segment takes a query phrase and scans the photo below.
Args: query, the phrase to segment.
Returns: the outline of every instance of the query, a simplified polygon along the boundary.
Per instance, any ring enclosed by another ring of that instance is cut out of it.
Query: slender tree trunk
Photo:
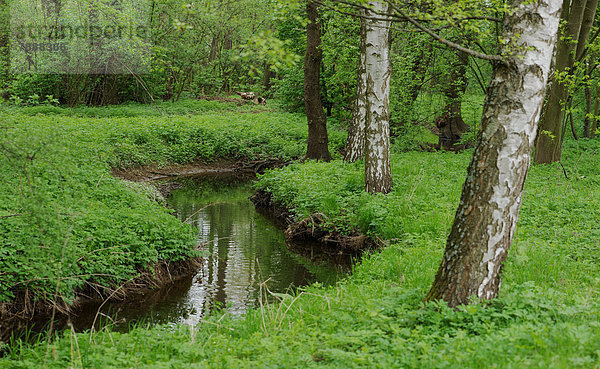
[[[558,27],[562,0],[540,0],[533,3],[526,0],[517,0],[517,10],[504,20],[503,40],[517,40],[517,50],[524,50],[519,55],[509,56],[509,66],[496,63],[488,90],[477,145],[471,162],[454,222],[448,239],[444,256],[434,282],[427,296],[427,300],[444,299],[451,307],[468,303],[471,295],[483,299],[496,298],[501,282],[501,270],[514,236],[521,202],[523,185],[527,174],[538,120],[542,106]]]
[[[308,131],[307,151],[305,159],[312,159],[328,161],[332,159],[328,149],[328,137],[326,125],[326,117],[324,113],[320,95],[320,70],[322,58],[322,52],[320,48],[321,42],[321,24],[316,2],[309,0],[306,7],[308,20],[307,29],[307,44],[305,56],[304,71],[304,94],[305,106],[308,123]]]
[[[591,126],[592,124],[592,103],[593,105],[592,96],[592,92],[591,85],[587,84],[584,90],[585,96],[586,108],[584,122],[584,128],[583,137],[588,138],[592,138]],[[592,57],[588,61],[588,65],[587,72],[588,78],[591,77],[594,67],[594,61]]]
[[[389,107],[390,78],[391,74],[389,35],[390,22],[382,21],[366,20],[366,56],[365,61],[367,106],[366,110],[365,161],[365,188],[367,192],[372,193],[380,192],[387,193],[391,190],[392,184],[390,158],[389,116],[390,112]],[[383,2],[369,2],[375,12],[386,10]]]
[[[435,41],[429,40],[426,45],[422,45],[421,50],[420,56],[415,60],[413,65],[411,69],[412,70],[413,82],[410,87],[410,100],[409,102],[411,106],[415,103],[418,97],[427,76],[426,72],[431,62],[433,51],[432,53],[433,45]]]
[[[213,61],[217,58],[218,54],[218,49],[220,36],[219,32],[213,36],[211,43],[210,51],[208,61],[211,62]]]
[[[597,86],[596,93],[596,100],[594,106],[594,118],[592,127],[591,132],[591,138],[595,138],[596,134],[596,132],[599,126],[600,114],[600,82]]]
[[[353,115],[349,129],[347,141],[346,145],[345,160],[349,162],[354,162],[363,159],[364,155],[365,141],[366,109],[367,103],[366,98],[366,23],[364,18],[360,18],[360,28],[359,61],[357,79],[355,103]],[[364,17],[366,13],[362,8],[359,13]]]
[[[271,69],[271,65],[267,62],[265,60],[264,67],[264,74],[263,83],[265,91],[266,92],[268,92],[271,88],[271,78],[272,74]]]
[[[560,161],[562,151],[563,123],[565,116],[565,112],[563,108],[569,93],[569,89],[568,82],[559,81],[555,79],[551,85],[548,94],[548,98],[543,110],[539,125],[540,133],[537,140],[534,161],[537,163],[547,163]],[[587,1],[585,0],[572,0],[568,8],[566,0],[562,18],[567,21],[563,36],[559,40],[557,46],[556,58],[554,68],[555,71],[554,76],[559,75],[569,71],[573,67],[575,60],[575,54]]]
[[[575,55],[575,60],[579,60],[584,54],[587,45],[587,41],[589,37],[594,21],[597,12],[598,4],[598,0],[587,0],[585,7],[580,30],[578,38],[577,47]]]
[[[450,79],[447,87],[444,92],[447,102],[442,115],[436,119],[436,126],[440,131],[439,146],[449,150],[453,150],[465,132],[469,131],[469,127],[464,121],[462,117],[462,99],[467,87],[467,76],[468,56],[465,52],[456,51],[456,61],[452,67],[450,74]]]

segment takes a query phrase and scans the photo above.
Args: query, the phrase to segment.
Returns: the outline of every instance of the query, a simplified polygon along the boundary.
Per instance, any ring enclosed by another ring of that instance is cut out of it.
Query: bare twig
[[[419,29],[426,33],[439,42],[447,46],[472,56],[480,59],[499,62],[504,64],[508,64],[508,62],[504,57],[497,55],[490,55],[479,52],[465,47],[453,42],[449,41],[427,28],[422,25],[415,19],[409,16],[399,7],[395,5],[390,3],[390,6],[397,12],[405,18],[409,22]]]
[[[201,208],[195,212],[187,218],[185,220],[183,223],[186,223],[192,218],[203,210],[216,204],[218,203],[211,203]]]

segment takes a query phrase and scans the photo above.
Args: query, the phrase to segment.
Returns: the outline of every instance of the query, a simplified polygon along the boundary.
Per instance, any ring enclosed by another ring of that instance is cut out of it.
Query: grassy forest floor
[[[390,241],[389,247],[365,257],[346,280],[328,288],[317,285],[300,289],[292,295],[278,295],[280,303],[257,308],[240,321],[224,313],[210,317],[200,327],[136,327],[126,334],[105,329],[94,333],[65,333],[57,340],[30,345],[15,345],[0,362],[0,367],[13,368],[174,368],[301,367],[526,368],[600,368],[600,169],[600,143],[591,141],[567,142],[563,162],[570,178],[565,178],[560,166],[535,166],[529,174],[516,239],[507,262],[500,297],[489,303],[475,303],[453,311],[440,303],[422,304],[422,300],[433,280],[452,221],[471,152],[457,153],[397,152],[392,155],[394,190],[388,196],[363,194],[362,164],[347,164],[342,162],[294,164],[265,173],[257,185],[302,218],[315,212],[324,213],[331,225],[347,231],[355,229]],[[107,178],[110,187],[103,187],[111,166],[124,167],[147,164],[191,161],[206,151],[208,157],[274,155],[288,160],[300,156],[304,148],[305,128],[300,116],[274,112],[246,113],[208,112],[200,116],[149,116],[81,118],[62,113],[6,112],[2,122],[16,138],[3,146],[21,149],[20,164],[37,178],[37,189],[55,185],[53,178],[60,178],[61,183],[104,203],[106,213],[89,218],[95,211],[80,218],[103,223],[119,212],[112,199],[119,188],[119,205],[140,202],[143,197]],[[49,188],[38,201],[13,200],[20,182],[12,167],[2,169],[1,211],[27,213],[50,201],[55,207],[46,211],[65,212],[57,205],[73,198]],[[166,222],[166,212],[156,205],[151,205],[151,224]],[[187,231],[173,224],[160,234],[181,234],[181,245],[187,245]],[[333,130],[332,149],[343,146],[344,135]],[[60,227],[70,229],[72,221],[55,216]],[[6,234],[8,222],[1,220],[2,234]],[[213,135],[204,145],[196,138]],[[70,146],[47,143],[63,142],[66,135]],[[24,221],[22,216],[7,218],[12,222]],[[0,254],[1,259],[23,257]],[[36,160],[26,158],[36,152]],[[56,242],[65,235],[55,234]]]
[[[59,302],[58,308],[66,309],[76,296],[91,294],[95,289],[109,295],[117,286],[133,280],[163,262],[181,262],[197,254],[195,234],[190,226],[181,224],[159,201],[160,197],[151,187],[114,178],[110,171],[125,171],[151,165],[156,168],[166,165],[199,162],[205,165],[221,160],[236,162],[268,160],[290,161],[303,155],[307,133],[306,123],[299,115],[277,112],[252,104],[237,105],[210,101],[186,101],[178,104],[149,106],[133,104],[120,107],[70,109],[48,106],[14,108],[6,106],[0,108],[0,255],[0,326],[12,315],[27,316],[53,306],[52,302]],[[345,133],[333,130],[332,150],[343,146]]]

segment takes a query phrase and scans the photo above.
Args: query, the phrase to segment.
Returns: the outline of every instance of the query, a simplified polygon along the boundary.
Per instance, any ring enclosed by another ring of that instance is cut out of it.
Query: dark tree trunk
[[[584,122],[583,137],[588,138],[592,138],[591,125],[592,127],[592,108],[593,102],[591,85],[587,84],[584,91],[585,95],[586,108]],[[590,78],[594,68],[594,61],[592,57],[588,62],[587,74]]]
[[[322,52],[320,48],[321,42],[321,26],[320,19],[316,3],[309,0],[306,7],[308,20],[307,29],[307,43],[304,64],[304,96],[305,106],[308,124],[308,130],[307,151],[305,159],[312,159],[328,161],[332,159],[328,149],[328,137],[326,123],[326,117],[324,113],[320,95],[320,72],[322,57]]]
[[[272,77],[271,65],[267,62],[265,62],[264,67],[264,77],[263,81],[265,92],[268,92],[271,88],[271,75]]]
[[[427,296],[427,300],[444,300],[452,307],[468,303],[472,296],[482,299],[496,298],[500,286],[502,267],[512,243],[520,209],[523,187],[530,163],[530,157],[549,73],[558,26],[562,0],[540,0],[532,4],[526,0],[521,0],[516,11],[505,19],[503,39],[516,41],[519,54],[510,57],[508,65],[496,63],[487,93],[478,140],[468,171],[461,198],[442,261],[434,282]]]
[[[440,148],[451,150],[455,150],[457,144],[464,133],[470,130],[469,126],[465,123],[462,117],[462,99],[467,87],[467,76],[468,56],[465,52],[456,51],[456,62],[453,64],[448,85],[444,92],[446,99],[446,105],[442,115],[436,119],[436,125],[440,132],[439,141]]]
[[[208,61],[210,62],[214,61],[217,57],[218,53],[218,49],[220,36],[219,34],[215,34],[212,39],[210,51]]]
[[[568,84],[555,79],[549,88],[548,97],[541,116],[539,127],[540,133],[537,140],[534,158],[535,163],[548,163],[560,161],[562,152],[563,124],[565,113],[563,106],[568,98],[569,88]],[[575,54],[586,7],[587,0],[573,0],[568,4],[570,0],[566,0],[561,18],[566,21],[563,38],[558,39],[555,63],[554,64],[555,75],[563,73],[573,67],[575,60]]]
[[[575,60],[578,60],[584,55],[588,40],[594,21],[597,12],[598,4],[598,0],[587,0],[585,7],[578,39],[576,52],[575,55]]]
[[[427,44],[422,47],[420,56],[418,58],[414,63],[412,67],[413,77],[415,79],[410,87],[410,101],[411,105],[415,103],[418,97],[427,76],[426,72],[431,62],[432,54],[433,42],[429,41]]]
[[[600,112],[600,84],[598,84],[596,92],[596,98],[594,106],[594,118],[591,131],[591,138],[595,138],[597,129],[599,128]]]

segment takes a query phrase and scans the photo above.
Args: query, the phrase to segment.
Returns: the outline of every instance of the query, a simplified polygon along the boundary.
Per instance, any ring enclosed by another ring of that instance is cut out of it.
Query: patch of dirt
[[[226,97],[214,96],[200,95],[195,98],[199,100],[216,101],[232,103],[236,103],[238,105],[244,105],[250,102],[252,101],[249,101],[243,100],[240,98],[234,98]]]
[[[234,173],[262,173],[265,169],[282,167],[288,163],[278,159],[263,159],[265,160],[241,161],[229,161],[225,160],[210,162],[197,161],[186,164],[178,164],[162,165],[154,164],[146,166],[124,169],[113,169],[112,174],[116,177],[136,182],[144,182],[173,177],[186,176],[191,176],[203,174]]]
[[[286,238],[294,244],[296,249],[304,243],[309,243],[313,246],[316,241],[322,248],[321,252],[329,254],[340,254],[359,255],[366,251],[378,249],[384,246],[384,242],[378,239],[374,239],[358,232],[354,232],[350,234],[343,234],[334,226],[327,222],[327,217],[321,213],[316,213],[298,222],[294,221],[293,213],[283,205],[273,201],[272,194],[263,190],[259,190],[250,198],[257,208],[267,209],[272,215],[279,219],[284,220],[287,224],[287,228],[285,232]]]

